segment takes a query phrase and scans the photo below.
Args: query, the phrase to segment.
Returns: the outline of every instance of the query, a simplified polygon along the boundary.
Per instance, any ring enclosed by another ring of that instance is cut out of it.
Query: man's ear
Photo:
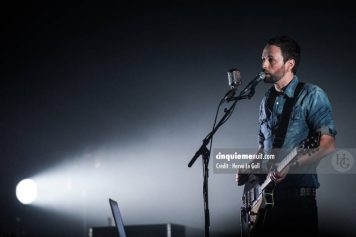
[[[294,69],[295,64],[295,60],[293,59],[289,59],[289,61],[288,59],[286,63],[287,69],[287,71],[292,71],[293,67]]]

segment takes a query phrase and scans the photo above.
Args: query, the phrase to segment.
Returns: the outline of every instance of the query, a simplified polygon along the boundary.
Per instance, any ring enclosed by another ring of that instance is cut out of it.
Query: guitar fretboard
[[[280,162],[276,168],[277,172],[279,172],[283,170],[296,156],[298,154],[298,150],[299,149],[295,148],[293,150],[289,152],[285,158]],[[263,191],[272,181],[270,177],[270,173],[269,172],[266,179],[261,185],[261,191]]]

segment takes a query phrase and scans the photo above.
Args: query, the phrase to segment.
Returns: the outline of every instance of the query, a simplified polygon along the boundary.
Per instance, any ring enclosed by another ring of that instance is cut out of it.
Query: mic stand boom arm
[[[238,101],[240,96],[238,97],[236,97],[232,100],[234,100],[233,104],[231,105],[229,109],[225,109],[225,113],[224,115],[219,122],[213,129],[206,137],[203,141],[203,143],[199,149],[191,160],[188,165],[188,167],[191,167],[199,156],[203,154],[208,150],[206,147],[208,145],[216,131],[220,128],[219,127],[223,125],[231,115],[233,110],[236,105],[237,101]]]
[[[204,179],[203,184],[204,208],[205,226],[205,237],[209,237],[210,218],[208,200],[208,184],[209,170],[208,168],[210,156],[210,150],[206,147],[212,140],[213,136],[216,132],[229,118],[231,116],[238,101],[244,99],[251,99],[255,92],[255,88],[259,81],[253,80],[240,92],[239,96],[231,98],[230,101],[234,101],[230,108],[224,110],[225,114],[220,120],[217,125],[213,127],[212,131],[207,135],[203,141],[203,143],[189,163],[187,167],[191,167],[200,155],[202,155],[203,167],[203,175]],[[219,106],[225,101],[222,99]]]

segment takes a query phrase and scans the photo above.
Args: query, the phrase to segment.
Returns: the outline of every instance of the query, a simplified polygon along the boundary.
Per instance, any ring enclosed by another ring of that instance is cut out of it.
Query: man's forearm
[[[333,136],[329,135],[322,135],[320,139],[320,145],[317,150],[309,154],[309,153],[299,157],[298,160],[298,165],[301,166],[308,165],[315,162],[319,161],[325,157],[327,155],[336,150],[335,138]]]

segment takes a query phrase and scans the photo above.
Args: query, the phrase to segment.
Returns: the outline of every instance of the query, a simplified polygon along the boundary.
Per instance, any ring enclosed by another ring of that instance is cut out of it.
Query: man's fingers
[[[271,177],[271,180],[277,183],[283,180],[283,178],[279,173],[275,172],[273,172],[270,177]]]

